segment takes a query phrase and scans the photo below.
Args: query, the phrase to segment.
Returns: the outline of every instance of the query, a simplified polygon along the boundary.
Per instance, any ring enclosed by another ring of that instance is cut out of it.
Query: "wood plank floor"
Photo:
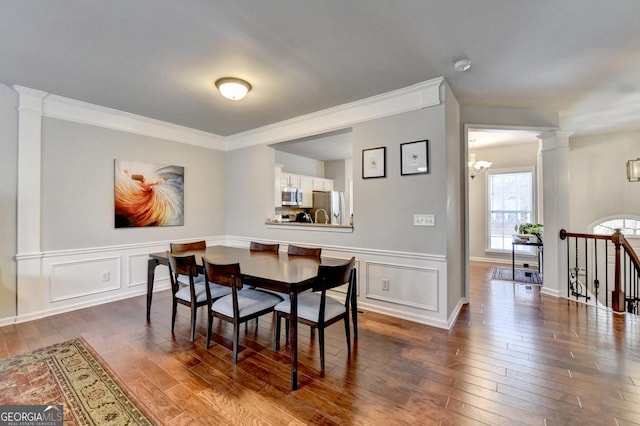
[[[170,332],[170,294],[166,291],[155,295],[150,325],[144,319],[145,297],[139,297],[34,321],[0,328],[0,359],[82,335],[134,393],[167,425],[232,425],[255,424],[288,425],[473,425],[621,425],[640,424],[640,323],[637,317],[613,315],[607,311],[540,294],[538,287],[491,280],[491,265],[472,262],[471,303],[463,309],[453,330],[447,331],[369,312],[359,315],[359,340],[350,356],[346,351],[343,327],[338,324],[328,328],[326,373],[320,374],[317,341],[309,336],[307,327],[300,327],[300,390],[289,390],[288,346],[273,352],[271,316],[261,318],[257,330],[252,322],[247,333],[241,332],[243,346],[236,367],[231,362],[231,326],[214,321],[215,345],[205,350],[205,314],[200,310],[196,342],[189,342],[189,310],[179,307],[175,338]]]

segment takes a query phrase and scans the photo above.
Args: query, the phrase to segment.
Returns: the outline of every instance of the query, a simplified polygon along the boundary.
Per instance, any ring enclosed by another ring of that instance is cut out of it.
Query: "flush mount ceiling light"
[[[471,60],[467,58],[466,58],[458,60],[454,64],[454,68],[456,71],[463,72],[469,70],[471,66]]]
[[[243,99],[252,87],[247,81],[238,78],[230,77],[224,77],[216,80],[215,85],[223,96],[229,99],[234,100],[239,100]]]

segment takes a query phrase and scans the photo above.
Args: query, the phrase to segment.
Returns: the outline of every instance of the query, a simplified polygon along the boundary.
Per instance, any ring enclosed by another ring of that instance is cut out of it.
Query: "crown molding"
[[[355,124],[441,104],[443,95],[441,89],[444,78],[438,77],[415,85],[286,120],[225,137],[211,133],[89,103],[20,86],[13,86],[20,95],[20,109],[37,113],[41,110],[42,116],[52,118],[153,137],[223,151],[229,151],[254,146],[279,142],[347,128]]]
[[[132,133],[198,146],[211,149],[225,150],[224,138],[218,135],[122,111],[60,96],[50,94],[44,98],[43,115],[47,117]]]
[[[358,123],[433,106],[438,105],[442,102],[441,86],[444,81],[444,77],[439,77],[401,89],[297,117],[225,137],[226,150],[234,150],[259,145],[280,142],[346,128]]]
[[[19,96],[18,99],[18,111],[35,114],[42,114],[43,104],[43,100],[49,93],[38,90],[18,85],[12,85],[13,90],[17,92]]]

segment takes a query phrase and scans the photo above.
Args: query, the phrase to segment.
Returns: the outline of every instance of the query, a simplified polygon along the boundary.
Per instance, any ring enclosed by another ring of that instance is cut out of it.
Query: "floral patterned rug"
[[[47,347],[30,353],[0,360],[0,405],[63,405],[64,425],[148,425],[158,423],[150,414],[142,411],[109,370],[82,337]]]

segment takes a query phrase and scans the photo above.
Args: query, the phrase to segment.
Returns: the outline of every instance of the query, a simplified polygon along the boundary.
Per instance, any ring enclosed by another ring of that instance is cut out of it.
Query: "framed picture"
[[[401,156],[401,175],[426,174],[430,173],[429,158],[429,141],[427,140],[418,141],[400,144]]]
[[[116,159],[114,174],[114,192],[115,228],[122,228],[156,226],[184,226],[184,167],[143,162]]]
[[[386,147],[379,147],[377,148],[364,149],[362,152],[362,179],[377,178],[382,178],[386,177]]]

